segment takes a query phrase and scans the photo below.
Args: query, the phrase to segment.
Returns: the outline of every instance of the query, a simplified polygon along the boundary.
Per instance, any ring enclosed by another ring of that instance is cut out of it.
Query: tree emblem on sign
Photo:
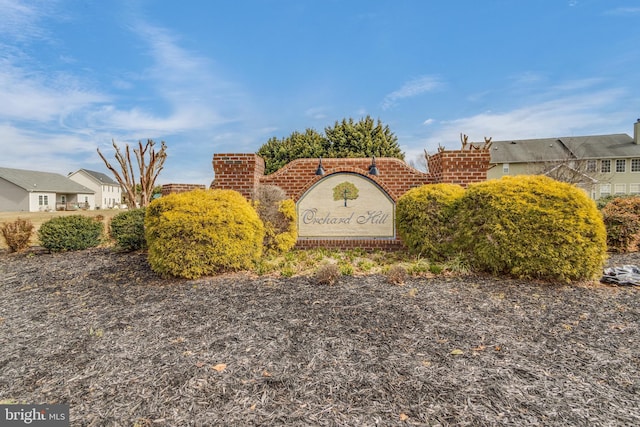
[[[344,206],[347,207],[347,200],[354,200],[358,198],[358,190],[356,186],[350,182],[346,181],[336,185],[333,189],[333,199],[337,201],[338,200],[344,200]]]

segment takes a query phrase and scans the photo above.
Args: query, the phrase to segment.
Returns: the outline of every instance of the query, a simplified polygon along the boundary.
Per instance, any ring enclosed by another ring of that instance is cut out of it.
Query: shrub
[[[119,213],[112,218],[110,222],[110,235],[115,241],[117,246],[121,249],[128,251],[133,251],[146,248],[146,241],[144,231],[145,208],[133,209]]]
[[[18,218],[13,222],[7,223],[3,223],[0,229],[10,252],[18,252],[28,248],[30,239],[31,239],[33,233],[34,227],[31,221],[26,219]]]
[[[458,200],[463,196],[465,191],[461,186],[453,184],[429,184],[409,190],[398,199],[396,208],[397,230],[400,237],[411,253],[417,254],[432,260],[440,260],[447,259],[452,253],[452,238],[451,219],[455,211],[455,206]]]
[[[333,285],[341,275],[340,268],[335,264],[331,263],[329,264],[325,264],[318,268],[315,274],[315,283],[322,285]]]
[[[605,205],[601,211],[606,229],[607,235],[607,245],[610,250],[618,252],[628,252],[638,250],[638,244],[640,241],[640,197],[635,197],[615,198]]]
[[[403,285],[406,281],[408,277],[408,273],[406,269],[399,265],[391,266],[386,274],[388,282],[392,284],[399,285]]]
[[[496,274],[502,273],[522,278],[569,281],[573,280],[592,279],[601,272],[606,258],[606,232],[602,218],[594,203],[585,192],[574,186],[543,176],[507,176],[497,180],[493,180],[471,185],[461,199],[455,220],[456,230],[456,245],[469,260],[473,267]]]
[[[279,187],[271,185],[261,185],[256,188],[253,197],[253,204],[264,225],[265,229],[264,246],[267,252],[274,253],[282,253],[288,251],[294,247],[297,241],[297,218],[294,200],[286,199],[286,193]]]
[[[195,278],[220,272],[251,268],[261,255],[264,235],[264,227],[258,215],[247,200],[238,192],[230,190],[196,190],[188,192],[173,194],[159,198],[151,202],[147,208],[145,219],[145,233],[148,249],[148,261],[154,271],[164,276],[174,276],[188,278]]]
[[[81,215],[72,215],[53,218],[43,223],[38,231],[38,235],[40,243],[43,247],[52,252],[81,250],[98,246],[101,242],[104,227],[103,223],[87,216]]]

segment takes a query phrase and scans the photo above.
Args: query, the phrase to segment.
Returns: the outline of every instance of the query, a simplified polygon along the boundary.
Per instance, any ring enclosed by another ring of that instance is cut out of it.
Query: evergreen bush
[[[138,208],[129,210],[119,213],[112,218],[110,222],[110,235],[115,241],[118,248],[127,251],[133,251],[146,248],[146,241],[144,231],[145,208]]]
[[[590,199],[584,191],[572,185],[560,182],[544,176],[506,176],[498,180],[493,180],[471,185],[461,199],[455,219],[456,231],[456,246],[464,253],[475,268],[495,274],[506,274],[521,278],[568,281],[591,279],[601,274],[606,257],[606,232],[604,223],[594,201]]]
[[[3,223],[0,229],[10,252],[18,252],[27,249],[34,230],[34,226],[31,221],[27,219],[17,218],[15,221],[7,223]]]
[[[96,219],[82,215],[70,215],[53,218],[43,223],[38,231],[38,237],[41,245],[48,250],[52,252],[56,252],[80,250],[98,246],[101,242],[104,228],[104,224]]]
[[[455,205],[464,194],[465,190],[459,185],[442,183],[444,184],[429,184],[409,190],[398,199],[396,209],[397,232],[404,243],[411,252],[435,261],[447,259],[453,255],[451,219],[455,212]]]
[[[617,198],[613,199],[602,208],[602,214],[607,233],[607,243],[609,250],[617,252],[630,252],[637,251],[640,240],[640,196],[631,197]]]
[[[145,233],[148,249],[148,262],[154,271],[164,276],[174,276],[188,278],[196,278],[224,271],[230,271],[250,268],[261,258],[264,233],[264,227],[257,213],[250,204],[240,193],[230,190],[196,190],[188,192],[173,194],[156,199],[148,205],[145,217]]]

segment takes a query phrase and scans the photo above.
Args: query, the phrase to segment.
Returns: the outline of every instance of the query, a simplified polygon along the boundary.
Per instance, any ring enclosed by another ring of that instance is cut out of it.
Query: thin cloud
[[[387,95],[382,102],[382,108],[387,109],[395,105],[398,100],[418,96],[424,93],[433,91],[442,87],[443,85],[441,81],[437,78],[432,76],[425,76],[411,80],[406,83],[399,89]]]
[[[640,7],[621,7],[613,9],[612,9],[605,12],[605,14],[610,15],[636,15],[640,14]]]
[[[622,116],[618,110],[604,115],[602,111],[621,102],[627,92],[617,89],[612,89],[586,94],[578,94],[535,104],[500,113],[487,112],[446,122],[425,140],[428,151],[433,151],[439,144],[453,149],[458,147],[457,137],[461,132],[470,136],[470,140],[482,142],[484,137],[490,137],[494,140],[540,138],[592,134],[596,130],[606,132],[616,132],[614,125],[618,125]]]

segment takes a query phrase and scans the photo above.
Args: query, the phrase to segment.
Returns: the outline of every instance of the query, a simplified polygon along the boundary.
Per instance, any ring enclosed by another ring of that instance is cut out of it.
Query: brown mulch
[[[63,254],[0,254],[0,403],[69,403],[72,426],[338,425],[342,426],[397,425],[479,425],[614,426],[640,425],[640,289],[597,284],[548,284],[475,275],[456,277],[412,278],[403,286],[390,285],[384,276],[342,277],[334,286],[317,285],[311,277],[277,278],[237,274],[193,280],[161,279],[148,269],[144,253],[122,254],[104,248]],[[640,255],[613,256],[610,265],[640,264]]]

